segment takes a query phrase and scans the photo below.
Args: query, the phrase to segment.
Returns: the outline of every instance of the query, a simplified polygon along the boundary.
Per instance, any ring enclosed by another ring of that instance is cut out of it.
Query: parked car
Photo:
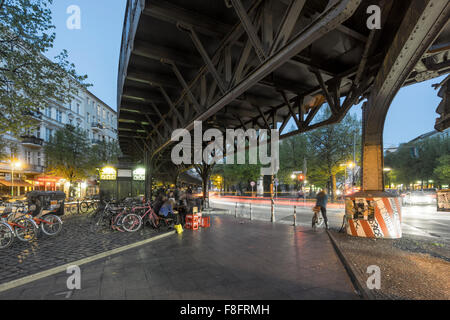
[[[406,193],[403,198],[403,205],[429,205],[436,204],[436,194],[431,191],[412,191]]]

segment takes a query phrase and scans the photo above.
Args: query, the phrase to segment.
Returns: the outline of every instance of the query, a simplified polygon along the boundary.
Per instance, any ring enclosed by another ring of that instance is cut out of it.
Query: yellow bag
[[[178,234],[181,234],[183,232],[183,228],[181,224],[178,224],[174,226]]]

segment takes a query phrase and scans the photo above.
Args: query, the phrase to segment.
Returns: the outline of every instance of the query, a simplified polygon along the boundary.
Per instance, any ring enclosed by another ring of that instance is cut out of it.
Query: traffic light
[[[298,179],[300,181],[304,181],[305,179],[305,178],[304,174],[299,174]]]

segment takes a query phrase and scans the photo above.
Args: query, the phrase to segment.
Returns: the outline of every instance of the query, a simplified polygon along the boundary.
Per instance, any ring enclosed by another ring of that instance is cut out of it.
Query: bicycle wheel
[[[0,249],[4,249],[10,247],[14,241],[14,233],[10,227],[6,223],[2,222],[0,222]]]
[[[90,226],[90,230],[95,233],[97,233],[105,229],[110,226],[110,220],[109,215],[105,214],[106,213],[101,213],[95,218],[93,220]]]
[[[35,225],[31,219],[27,218],[19,218],[14,221],[14,223],[18,224],[14,228],[15,234],[20,241],[28,242],[34,240],[37,236],[37,230],[35,227]]]
[[[80,204],[80,212],[82,213],[86,213],[89,209],[89,205],[86,201],[82,201]]]
[[[142,224],[142,220],[140,216],[136,214],[132,213],[128,213],[130,214],[127,214],[122,218],[121,225],[124,230],[128,232],[135,232],[139,230]]]
[[[317,219],[316,223],[317,227],[321,227],[323,225],[324,221],[324,220],[321,214],[319,214],[317,215]]]
[[[41,223],[41,229],[43,233],[49,236],[54,236],[60,233],[62,229],[62,225],[63,223],[61,219],[57,216],[52,214],[48,214],[50,215],[46,215],[41,219],[45,221]]]

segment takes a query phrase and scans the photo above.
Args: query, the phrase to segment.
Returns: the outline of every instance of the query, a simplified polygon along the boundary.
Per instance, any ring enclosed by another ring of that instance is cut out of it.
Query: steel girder
[[[212,15],[193,11],[193,5],[189,9],[178,7],[170,2],[161,0],[129,0],[123,36],[118,85],[119,109],[119,135],[122,148],[135,153],[140,158],[142,153],[131,139],[135,137],[140,141],[148,140],[149,150],[153,156],[166,151],[173,129],[181,127],[192,129],[194,120],[205,120],[214,127],[226,128],[271,127],[282,121],[281,129],[285,128],[293,114],[298,129],[279,137],[283,138],[322,126],[340,121],[352,105],[367,96],[379,69],[385,59],[388,46],[377,40],[375,31],[364,35],[360,29],[355,31],[355,20],[341,24],[359,10],[358,20],[363,10],[357,1],[246,0],[229,2],[231,12],[238,10],[238,24],[226,19],[218,23]],[[343,65],[337,68],[325,58],[319,59],[309,53],[312,47],[320,49],[322,36],[335,45],[357,43],[342,53],[354,59],[350,65]],[[149,16],[152,26],[159,21],[178,27],[179,34],[172,44],[189,44],[195,50],[177,49],[157,41],[149,42],[142,30],[149,29]],[[431,65],[425,60],[447,52],[441,40],[439,47],[431,48],[424,57],[425,69],[417,66],[408,79],[407,84],[430,75],[428,69],[438,68],[445,71],[445,60],[439,64]],[[329,119],[320,123],[311,124],[324,100],[328,102],[333,112]],[[296,70],[309,72],[307,81],[299,82],[289,77],[282,79],[279,74],[290,73],[286,66]],[[279,2],[286,4],[281,15],[276,18],[272,5]],[[386,1],[390,5],[397,6],[397,16],[401,17],[405,10],[398,10],[398,2]],[[311,15],[311,6],[316,6],[318,15]],[[256,29],[262,40],[258,41],[253,33]],[[191,5],[204,4],[198,0],[193,0]],[[244,13],[240,4],[247,4],[247,9]],[[311,21],[307,24],[303,23],[309,14]],[[140,67],[144,62],[152,68]],[[344,104],[340,103],[340,96],[345,97]],[[141,33],[136,36],[136,29]]]
[[[229,103],[237,98],[254,85],[301,51],[307,47],[316,40],[333,30],[352,15],[362,1],[358,0],[343,0],[336,1],[334,5],[330,6],[323,14],[301,32],[292,40],[279,50],[266,58],[264,58],[262,63],[256,68],[246,77],[232,87],[218,99],[215,103],[191,120],[185,129],[189,131],[193,130],[194,126],[194,121],[205,121]],[[153,155],[159,152],[170,144],[170,139],[153,151]]]
[[[385,58],[376,78],[368,100],[363,109],[363,163],[362,186],[364,191],[384,191],[383,170],[383,140],[382,142],[384,124],[387,112],[391,103],[398,91],[403,85],[409,75],[430,46],[446,25],[450,16],[450,2],[437,0],[418,0],[411,3]]]

